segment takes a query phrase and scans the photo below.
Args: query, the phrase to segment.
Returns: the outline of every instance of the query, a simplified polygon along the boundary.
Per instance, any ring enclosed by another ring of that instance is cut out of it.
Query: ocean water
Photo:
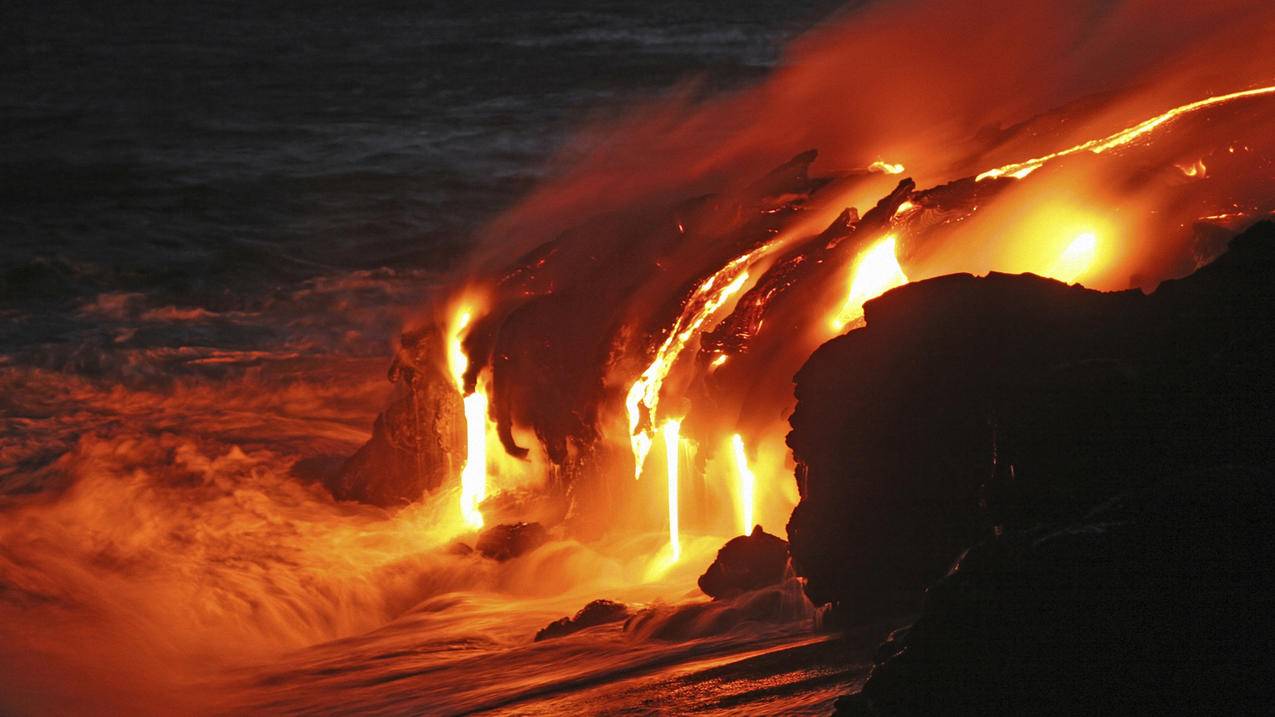
[[[5,130],[0,136],[0,349],[10,360],[58,367],[80,362],[104,348],[189,345],[187,327],[173,335],[157,325],[122,341],[101,307],[244,313],[308,283],[361,272],[418,286],[451,265],[477,227],[553,171],[572,132],[683,82],[697,81],[705,93],[725,91],[755,79],[775,64],[784,41],[834,8],[836,3],[450,2],[127,2],[105,4],[7,2],[0,12],[0,98]],[[283,341],[268,323],[246,332],[201,330],[200,341],[238,350]],[[363,353],[381,352],[393,325],[378,325]]]

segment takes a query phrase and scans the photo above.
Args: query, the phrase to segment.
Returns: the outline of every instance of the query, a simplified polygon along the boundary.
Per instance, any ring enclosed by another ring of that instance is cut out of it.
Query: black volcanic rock
[[[422,496],[457,475],[467,455],[462,397],[450,378],[441,371],[432,358],[442,353],[441,332],[432,329],[402,335],[399,348],[388,372],[388,378],[395,386],[395,394],[389,405],[376,419],[371,439],[346,461],[337,475],[326,482],[337,499],[360,501],[384,507],[401,506],[420,500]]]
[[[551,623],[537,632],[533,641],[539,641],[562,637],[590,627],[627,620],[631,616],[627,606],[621,603],[603,599],[599,599],[589,603],[572,617],[564,617]]]
[[[884,644],[862,693],[838,700],[837,715],[970,715],[1166,713],[1185,714],[1257,714],[1269,711],[1275,667],[1269,648],[1275,635],[1275,587],[1267,561],[1270,527],[1275,521],[1275,475],[1263,470],[1223,468],[1152,481],[1117,497],[1077,522],[1060,527],[1006,531],[975,546],[927,594],[924,611],[914,625]]]
[[[538,523],[519,522],[511,524],[500,524],[487,529],[480,533],[475,549],[484,557],[503,562],[533,551],[548,541],[548,534],[544,527]]]
[[[1145,481],[1228,464],[1270,466],[1275,459],[1275,420],[1269,399],[1275,389],[1275,225],[1265,221],[1234,239],[1225,255],[1185,279],[1167,282],[1149,296],[1136,291],[1102,293],[1029,275],[946,276],[902,287],[866,304],[866,327],[828,342],[813,355],[796,377],[797,404],[788,441],[798,463],[797,478],[802,499],[788,525],[793,564],[815,603],[832,603],[855,615],[905,605],[942,574],[963,549],[999,531],[1074,523],[1100,503]]]
[[[749,535],[732,538],[719,551],[715,560],[698,580],[698,585],[704,593],[716,599],[732,597],[741,593],[781,583],[785,577],[788,561],[788,543],[782,539],[767,533],[758,524]]]

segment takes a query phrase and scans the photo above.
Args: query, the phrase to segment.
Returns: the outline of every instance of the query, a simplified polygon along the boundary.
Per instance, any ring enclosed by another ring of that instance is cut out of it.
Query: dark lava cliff
[[[802,499],[788,525],[794,565],[816,603],[832,603],[846,620],[924,604],[916,624],[885,645],[864,693],[839,705],[853,714],[1014,713],[1157,705],[1163,708],[1247,708],[1264,700],[1271,629],[1270,569],[1262,556],[1275,512],[1270,470],[1275,453],[1275,371],[1275,225],[1265,221],[1234,239],[1225,254],[1185,279],[1166,282],[1153,293],[1101,293],[1029,275],[946,276],[901,287],[866,305],[866,327],[826,343],[796,376],[797,405],[790,435]]]

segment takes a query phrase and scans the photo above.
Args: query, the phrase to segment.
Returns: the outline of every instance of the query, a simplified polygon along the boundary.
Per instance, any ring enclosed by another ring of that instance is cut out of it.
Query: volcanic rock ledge
[[[732,538],[719,551],[714,561],[698,580],[698,585],[704,593],[716,599],[733,597],[742,593],[781,583],[784,579],[788,564],[788,542],[767,532],[758,524],[749,535]]]
[[[830,603],[849,621],[921,604],[922,587],[932,584],[916,624],[887,643],[862,694],[838,705],[846,714],[1020,713],[1110,711],[1124,707],[1239,710],[1260,702],[1270,689],[1271,583],[1263,537],[1275,514],[1272,486],[1275,370],[1275,225],[1265,221],[1234,239],[1225,255],[1187,278],[1165,283],[1150,296],[1134,291],[1105,294],[1029,275],[948,276],[901,287],[866,305],[866,327],[821,346],[796,377],[798,402],[790,435],[802,498],[788,526],[794,566],[815,603]]]
[[[631,615],[627,606],[621,603],[604,599],[598,599],[589,603],[572,617],[564,617],[551,623],[537,632],[534,638],[535,642],[562,637],[595,626],[627,620]]]

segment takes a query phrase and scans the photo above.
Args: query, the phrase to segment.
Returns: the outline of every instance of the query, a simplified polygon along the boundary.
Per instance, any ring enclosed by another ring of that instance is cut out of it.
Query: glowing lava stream
[[[1177,107],[1130,127],[1103,138],[1090,140],[1081,144],[1043,156],[985,171],[976,177],[976,181],[1004,176],[1008,176],[1020,179],[1029,175],[1048,161],[1084,151],[1100,154],[1116,147],[1124,145],[1151,132],[1163,124],[1183,115],[1208,107],[1238,99],[1275,93],[1275,85],[1210,97]]]
[[[680,558],[679,519],[679,476],[680,450],[680,427],[681,421],[677,419],[671,419],[663,424],[662,431],[666,449],[666,458],[668,489],[668,509],[669,543],[673,562]]]
[[[467,450],[467,458],[460,477],[461,486],[460,509],[466,524],[475,529],[483,527],[484,521],[478,506],[486,497],[486,438],[485,433],[488,404],[487,397],[479,390],[464,398],[464,411],[466,422]]]
[[[892,233],[859,254],[854,265],[848,295],[840,310],[830,321],[832,328],[839,332],[844,330],[849,324],[863,316],[863,304],[893,288],[906,284],[908,280],[896,258],[896,238]]]
[[[448,338],[447,353],[448,368],[462,396],[466,426],[467,457],[460,476],[461,493],[459,503],[461,515],[467,525],[475,529],[482,528],[484,521],[479,506],[486,497],[486,427],[488,400],[481,388],[477,387],[473,393],[464,396],[464,375],[469,363],[462,346],[464,333],[472,319],[472,310],[465,306],[458,311]]]
[[[869,170],[892,175],[902,174],[905,170],[904,165],[896,163],[889,163],[878,159],[869,166]]]
[[[634,478],[639,479],[653,440],[652,436],[661,387],[666,376],[687,344],[700,330],[708,319],[742,288],[748,279],[747,267],[769,249],[772,244],[766,244],[732,260],[721,269],[703,281],[695,290],[650,364],[628,391],[625,402],[629,425],[631,449],[634,457]],[[643,422],[643,408],[647,414]]]
[[[1085,232],[1076,236],[1061,254],[1045,275],[1070,284],[1074,282],[1089,269],[1095,259],[1097,246],[1097,236],[1092,232]]]
[[[742,437],[738,432],[732,435],[731,440],[735,470],[738,486],[739,511],[742,534],[749,535],[754,527],[755,476],[748,465],[746,452]]]

